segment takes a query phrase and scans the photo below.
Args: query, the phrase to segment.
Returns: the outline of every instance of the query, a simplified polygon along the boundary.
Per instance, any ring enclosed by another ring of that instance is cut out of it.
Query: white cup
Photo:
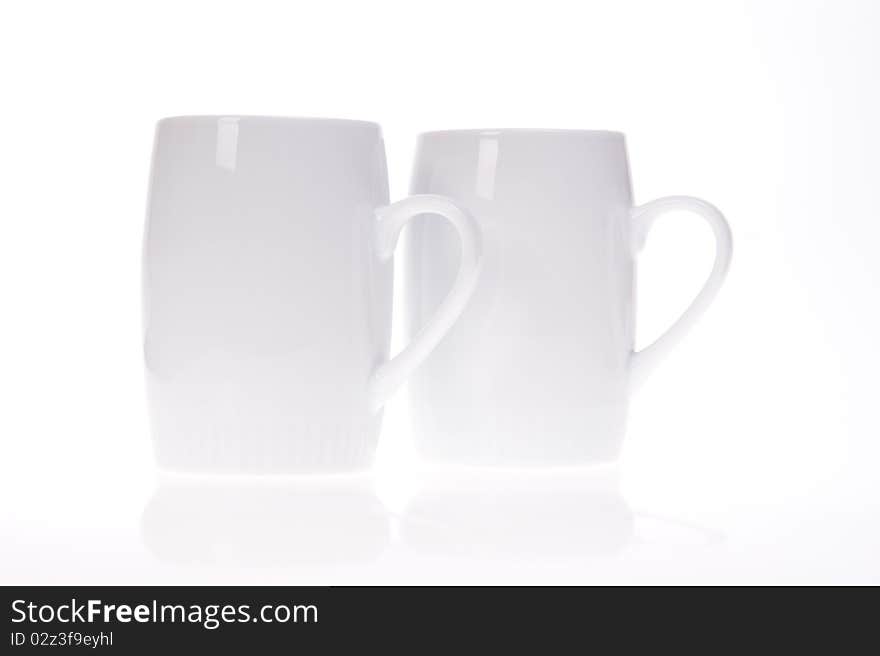
[[[731,256],[731,235],[724,217],[709,203],[688,197],[668,197],[634,208],[624,136],[613,132],[564,130],[464,130],[427,133],[420,138],[411,189],[415,193],[443,194],[468,210],[480,225],[483,241],[482,274],[473,297],[457,324],[410,382],[416,438],[421,451],[430,458],[473,464],[508,465],[565,465],[613,460],[618,454],[624,433],[629,389],[691,327],[716,294],[726,274]],[[668,210],[688,210],[705,218],[716,237],[716,262],[703,288],[681,318],[654,345],[634,352],[634,300],[635,256],[655,218]],[[407,323],[414,334],[426,324],[456,274],[460,245],[449,227],[426,216],[416,221],[407,234]]]
[[[383,402],[428,354],[458,317],[474,288],[479,269],[479,238],[475,223],[451,202],[436,196],[412,197],[388,206],[388,185],[381,127],[361,121],[224,116],[166,118],[157,124],[144,245],[144,346],[151,419],[159,467],[167,470],[221,472],[301,472],[358,470],[370,465],[378,436]],[[400,354],[388,361],[392,296],[392,254],[400,230],[413,216],[428,211],[446,216],[462,243],[456,280],[433,320]]]

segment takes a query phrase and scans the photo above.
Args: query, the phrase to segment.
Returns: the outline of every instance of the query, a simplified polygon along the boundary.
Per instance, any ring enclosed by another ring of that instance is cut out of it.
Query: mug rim
[[[369,127],[375,129],[381,129],[380,123],[365,120],[328,117],[288,116],[248,114],[182,114],[163,117],[157,121],[157,125],[163,125],[169,123],[204,122],[211,122],[225,119],[229,119],[290,124],[296,123],[301,124],[314,123]]]
[[[551,134],[576,136],[612,138],[624,138],[624,133],[619,131],[567,128],[468,128],[466,129],[449,129],[428,131],[420,133],[420,137],[471,135],[497,136],[503,134],[536,135],[547,135]]]

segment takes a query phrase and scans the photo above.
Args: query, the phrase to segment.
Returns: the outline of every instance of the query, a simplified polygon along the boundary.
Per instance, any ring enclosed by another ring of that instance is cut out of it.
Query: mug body
[[[367,384],[376,365],[387,357],[390,333],[392,265],[375,257],[373,242],[374,209],[389,202],[383,142],[379,125],[356,121],[254,117],[175,117],[159,121],[155,137],[144,245],[144,350],[152,426],[159,467],[183,471],[284,472],[358,469],[370,464],[382,416],[367,406]]]
[[[447,195],[472,213],[483,233],[482,277],[462,317],[409,383],[417,440],[421,452],[430,458],[470,464],[561,465],[612,460],[618,453],[625,428],[629,366],[634,334],[634,263],[630,232],[631,186],[623,134],[608,132],[559,130],[469,130],[428,133],[420,137],[411,192]],[[408,232],[406,284],[408,329],[415,333],[431,315],[454,277],[458,256],[456,239],[446,224],[427,214],[416,221]]]

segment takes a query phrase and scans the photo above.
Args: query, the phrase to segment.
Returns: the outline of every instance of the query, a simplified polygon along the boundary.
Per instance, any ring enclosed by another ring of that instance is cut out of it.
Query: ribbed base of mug
[[[583,466],[610,463],[619,457],[626,428],[626,405],[607,405],[575,413],[516,412],[512,409],[482,416],[453,410],[417,413],[415,419],[418,451],[426,460],[443,463],[472,466],[517,468]]]
[[[556,467],[566,467],[600,465],[614,462],[620,456],[620,447],[616,445],[603,445],[599,447],[583,446],[572,448],[566,448],[555,445],[541,449],[488,448],[479,446],[463,449],[454,449],[440,445],[436,439],[420,444],[418,451],[424,459],[437,463],[481,467],[535,468]]]
[[[160,469],[176,473],[268,475],[338,473],[361,471],[371,466],[377,443],[379,420],[364,425],[326,425],[299,426],[296,430],[279,430],[270,432],[234,431],[221,429],[188,431],[154,428],[154,442],[157,465]]]

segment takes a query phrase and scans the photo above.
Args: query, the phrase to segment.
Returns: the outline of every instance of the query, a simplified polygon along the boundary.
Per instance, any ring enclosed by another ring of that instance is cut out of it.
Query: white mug
[[[634,208],[624,136],[613,132],[565,130],[466,130],[427,133],[420,137],[411,190],[415,193],[443,194],[468,210],[480,225],[483,242],[482,274],[473,298],[452,331],[409,382],[417,446],[429,458],[471,464],[508,465],[563,465],[607,461],[616,458],[624,435],[629,389],[683,335],[715,296],[728,270],[732,248],[729,227],[718,210],[702,200],[672,196]],[[634,298],[635,256],[655,218],[668,210],[687,210],[704,217],[716,235],[716,261],[704,287],[677,323],[650,347],[634,352]],[[460,246],[447,226],[422,216],[408,230],[406,283],[407,321],[413,334],[425,325],[455,275]]]
[[[144,348],[151,419],[158,464],[163,470],[274,473],[357,470],[370,465],[377,440],[383,402],[422,361],[456,320],[473,290],[479,269],[479,237],[472,219],[447,199],[429,195],[409,198],[389,206],[384,146],[379,125],[360,121],[231,116],[173,117],[159,122],[155,137],[144,245]],[[455,281],[433,320],[400,354],[388,361],[392,296],[392,255],[400,230],[413,216],[426,211],[446,216],[460,240],[462,256]]]

